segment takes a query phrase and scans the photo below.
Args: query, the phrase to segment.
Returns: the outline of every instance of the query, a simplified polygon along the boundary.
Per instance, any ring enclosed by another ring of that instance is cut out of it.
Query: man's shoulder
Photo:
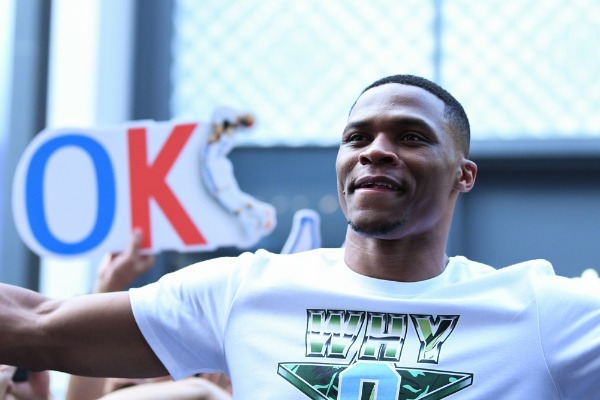
[[[593,298],[596,304],[600,303],[600,298],[597,294],[600,290],[600,283],[595,281],[591,282],[562,276],[556,274],[552,265],[547,259],[533,259],[513,264],[508,266],[497,268],[459,256],[451,258],[452,264],[455,270],[455,274],[462,280],[482,278],[497,285],[512,287],[515,291],[519,288],[530,287],[533,293],[539,298],[562,299],[566,296],[572,298],[586,297]]]
[[[449,266],[453,268],[455,274],[459,275],[463,278],[483,278],[505,280],[529,280],[536,281],[542,279],[552,278],[556,277],[551,263],[543,259],[535,259],[521,262],[507,266],[497,268],[483,263],[471,260],[463,256],[451,257]]]

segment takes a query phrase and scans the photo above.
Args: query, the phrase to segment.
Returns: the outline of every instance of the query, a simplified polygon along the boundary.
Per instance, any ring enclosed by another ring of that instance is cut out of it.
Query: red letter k
[[[197,124],[182,124],[174,127],[169,137],[152,164],[148,164],[147,157],[147,151],[146,128],[129,128],[128,135],[132,227],[139,227],[144,231],[142,248],[148,248],[152,246],[150,223],[150,198],[153,197],[180,237],[186,245],[204,245],[206,241],[164,179],[195,128]]]

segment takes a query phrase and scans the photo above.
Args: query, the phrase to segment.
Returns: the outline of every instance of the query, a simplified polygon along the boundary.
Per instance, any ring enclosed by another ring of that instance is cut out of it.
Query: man
[[[316,250],[292,255],[275,255],[263,251],[197,264],[162,278],[158,283],[126,293],[92,296],[58,302],[8,286],[0,291],[0,362],[66,370],[80,374],[132,376],[155,376],[170,373],[176,380],[201,371],[222,371],[230,375],[236,399],[440,399],[448,397],[464,399],[569,399],[594,398],[600,390],[600,297],[595,291],[554,275],[547,261],[534,261],[499,270],[459,257],[448,258],[444,251],[457,195],[472,190],[478,168],[468,157],[469,128],[467,118],[459,103],[443,89],[422,78],[400,74],[377,81],[362,93],[350,112],[336,162],[340,203],[349,223],[344,248]]]

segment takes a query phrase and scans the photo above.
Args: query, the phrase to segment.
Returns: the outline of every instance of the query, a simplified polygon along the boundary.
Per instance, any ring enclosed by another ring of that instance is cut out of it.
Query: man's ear
[[[472,161],[467,159],[463,159],[459,174],[458,179],[456,183],[456,190],[465,193],[470,191],[473,187],[475,182],[477,171],[477,165]]]

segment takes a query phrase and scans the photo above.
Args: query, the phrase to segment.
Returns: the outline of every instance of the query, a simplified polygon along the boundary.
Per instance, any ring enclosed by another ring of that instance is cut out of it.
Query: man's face
[[[451,215],[461,170],[463,155],[457,150],[450,133],[450,127],[444,115],[444,103],[434,95],[418,87],[391,83],[372,88],[361,95],[350,114],[343,135],[336,162],[336,169],[338,180],[338,193],[343,211],[351,227],[361,235],[392,240],[407,235],[418,235],[432,230],[444,220],[449,221]]]

